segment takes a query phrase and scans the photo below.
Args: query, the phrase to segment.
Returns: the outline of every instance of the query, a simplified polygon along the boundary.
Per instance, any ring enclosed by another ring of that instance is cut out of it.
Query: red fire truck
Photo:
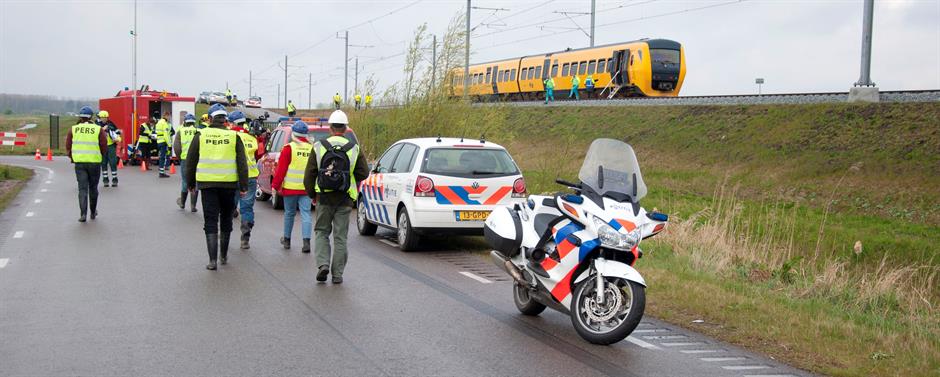
[[[186,114],[195,114],[195,97],[183,97],[176,93],[163,90],[152,90],[149,85],[145,85],[135,91],[126,89],[120,91],[113,97],[99,99],[99,108],[109,112],[110,119],[121,131],[123,135],[123,140],[118,147],[118,156],[127,163],[137,163],[135,154],[138,135],[138,125],[147,122],[148,118],[161,116],[165,112],[171,112],[171,124],[175,130],[180,126]],[[134,99],[135,93],[137,104],[137,121],[133,123]],[[127,152],[131,150],[131,155]]]

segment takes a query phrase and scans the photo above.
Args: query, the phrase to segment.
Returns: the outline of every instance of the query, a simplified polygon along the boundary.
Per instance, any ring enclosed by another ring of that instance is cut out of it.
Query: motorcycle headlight
[[[596,227],[597,227],[598,237],[603,246],[621,250],[630,250],[637,244],[640,239],[640,232],[638,228],[628,233],[622,233],[616,230],[600,218],[594,216],[593,220]]]

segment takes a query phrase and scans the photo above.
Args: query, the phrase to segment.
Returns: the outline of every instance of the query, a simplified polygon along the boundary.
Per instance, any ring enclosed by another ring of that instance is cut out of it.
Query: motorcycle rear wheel
[[[592,276],[579,283],[573,294],[570,310],[571,321],[577,332],[582,338],[593,344],[608,345],[621,341],[631,334],[641,321],[645,308],[645,286],[624,279],[614,278],[606,278],[607,295],[605,293],[605,304],[599,304],[595,303],[596,277]],[[617,307],[610,307],[613,301]],[[619,293],[619,305],[616,304]]]
[[[533,298],[531,296],[529,290],[518,283],[513,283],[513,300],[517,308],[523,315],[532,316],[537,316],[545,310],[546,306],[538,302]]]

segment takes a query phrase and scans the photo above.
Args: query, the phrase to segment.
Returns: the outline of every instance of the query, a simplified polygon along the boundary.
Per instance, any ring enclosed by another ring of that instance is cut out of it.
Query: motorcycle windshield
[[[615,198],[621,198],[625,195],[630,197],[633,202],[637,202],[647,194],[647,188],[642,178],[636,156],[632,147],[624,142],[612,139],[597,139],[590,145],[579,173],[579,179],[584,186],[588,187],[600,195]]]

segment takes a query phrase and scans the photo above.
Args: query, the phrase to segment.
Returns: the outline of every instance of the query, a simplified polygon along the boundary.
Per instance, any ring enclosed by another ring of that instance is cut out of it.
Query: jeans
[[[181,172],[185,172],[186,160],[182,159],[180,159],[180,169],[181,175],[180,173],[181,181],[181,192],[183,192],[187,191],[187,186],[186,175]]]
[[[101,167],[100,163],[75,163],[74,168],[78,185],[78,194],[80,211],[81,215],[86,215],[90,200],[90,206],[93,213],[96,212],[98,193],[98,187],[100,171]]]
[[[325,266],[330,266],[330,271],[334,277],[342,277],[347,260],[347,239],[349,223],[349,217],[352,209],[349,205],[330,206],[319,203],[316,210],[316,229],[315,252],[318,267]],[[331,262],[330,234],[333,238],[333,250]]]
[[[570,99],[573,95],[577,101],[579,98],[578,86],[576,85],[572,86],[572,87],[568,97]]]
[[[109,182],[109,167],[110,169],[110,177],[117,181],[117,151],[116,153],[117,144],[108,145],[107,150],[108,154],[106,156],[102,156],[101,169],[101,177],[104,182],[107,183]]]
[[[312,199],[305,195],[292,195],[288,196],[283,196],[284,206],[284,229],[283,234],[285,238],[291,238],[291,234],[294,222],[295,216],[299,208],[301,216],[301,227],[303,238],[307,239],[311,238],[312,229],[311,212]]]
[[[204,221],[204,230],[206,234],[229,233],[233,230],[233,214],[235,206],[235,195],[237,190],[225,188],[207,188],[199,190],[202,192],[202,202]]]
[[[257,189],[257,178],[249,178],[247,193],[244,197],[241,197],[240,192],[235,193],[237,201],[239,205],[240,214],[242,223],[254,223],[254,215],[253,208],[255,201],[255,197]]]
[[[161,174],[165,173],[165,169],[168,163],[169,159],[168,151],[168,147],[166,143],[157,143],[158,153],[158,161],[159,171]]]

